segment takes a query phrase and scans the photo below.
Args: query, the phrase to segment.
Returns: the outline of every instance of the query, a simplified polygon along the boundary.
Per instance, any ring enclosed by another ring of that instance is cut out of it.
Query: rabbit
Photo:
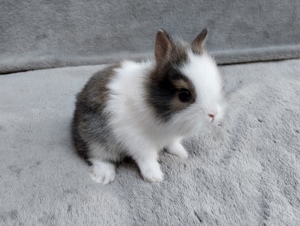
[[[127,61],[111,66],[93,75],[82,90],[77,96],[76,105],[72,125],[73,140],[78,154],[92,166],[90,177],[93,181],[103,184],[107,184],[114,181],[116,173],[116,163],[129,156],[137,163],[142,177],[149,182],[161,182],[164,177],[158,162],[159,152],[164,149],[168,152],[182,158],[187,158],[188,154],[181,142],[183,138],[198,134],[205,129],[206,125],[219,123],[222,118],[224,111],[223,82],[217,66],[214,60],[207,52],[205,48],[205,42],[209,29],[204,29],[190,44],[182,41],[175,41],[165,30],[159,29],[156,35],[154,50],[155,59],[141,62]]]

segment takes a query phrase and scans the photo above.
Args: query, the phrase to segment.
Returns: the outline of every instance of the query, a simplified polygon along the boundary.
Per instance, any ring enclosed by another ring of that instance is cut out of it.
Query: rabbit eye
[[[178,94],[178,97],[180,101],[186,103],[184,102],[189,102],[191,99],[191,95],[190,91],[186,89],[182,89]]]

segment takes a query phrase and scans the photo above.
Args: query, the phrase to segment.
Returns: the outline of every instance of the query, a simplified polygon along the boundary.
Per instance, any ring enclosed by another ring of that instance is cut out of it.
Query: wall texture
[[[233,0],[229,1],[223,0],[206,1],[202,0],[178,0],[168,1],[164,0],[144,1],[128,0],[124,1],[116,0],[88,0],[84,1],[76,0],[34,0],[22,1],[2,0],[0,10],[0,73],[7,73],[16,71],[65,66],[113,62],[125,58],[139,58],[145,56],[152,56],[153,45],[155,34],[158,28],[162,28],[179,37],[190,41],[205,27],[210,28],[210,34],[207,44],[219,63],[231,63],[283,59],[300,57],[300,0],[261,0],[247,1]]]

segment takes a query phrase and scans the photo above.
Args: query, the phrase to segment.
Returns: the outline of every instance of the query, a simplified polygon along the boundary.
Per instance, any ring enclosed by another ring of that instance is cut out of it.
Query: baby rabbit
[[[222,118],[223,110],[222,80],[215,62],[208,54],[204,47],[206,37],[209,29],[204,29],[194,40],[191,44],[180,42],[175,42],[167,32],[161,29],[157,33],[155,43],[155,61],[141,62],[125,61],[105,69],[92,76],[83,89],[77,96],[76,108],[72,125],[73,138],[77,151],[92,167],[91,179],[98,183],[107,184],[114,180],[116,172],[115,163],[122,160],[126,156],[130,156],[137,164],[144,179],[150,182],[158,182],[163,180],[163,175],[158,162],[158,152],[163,149],[182,158],[187,158],[188,154],[180,141],[185,137],[199,134],[206,124],[218,122]]]

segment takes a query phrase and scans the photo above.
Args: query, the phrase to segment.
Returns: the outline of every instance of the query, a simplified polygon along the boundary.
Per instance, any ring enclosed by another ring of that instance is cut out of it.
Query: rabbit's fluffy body
[[[153,182],[163,181],[163,174],[157,161],[159,151],[165,148],[169,152],[183,158],[188,156],[187,152],[180,142],[185,137],[198,134],[204,128],[206,124],[218,122],[222,117],[223,111],[222,80],[220,76],[215,62],[202,47],[207,31],[203,30],[190,46],[181,42],[175,43],[167,33],[161,30],[157,33],[155,48],[155,61],[138,62],[126,61],[97,73],[91,78],[77,98],[76,107],[73,123],[73,135],[76,148],[79,154],[92,164],[93,170],[91,177],[94,181],[105,184],[113,181],[115,177],[115,162],[120,161],[126,156],[132,157],[136,161],[144,179]]]

